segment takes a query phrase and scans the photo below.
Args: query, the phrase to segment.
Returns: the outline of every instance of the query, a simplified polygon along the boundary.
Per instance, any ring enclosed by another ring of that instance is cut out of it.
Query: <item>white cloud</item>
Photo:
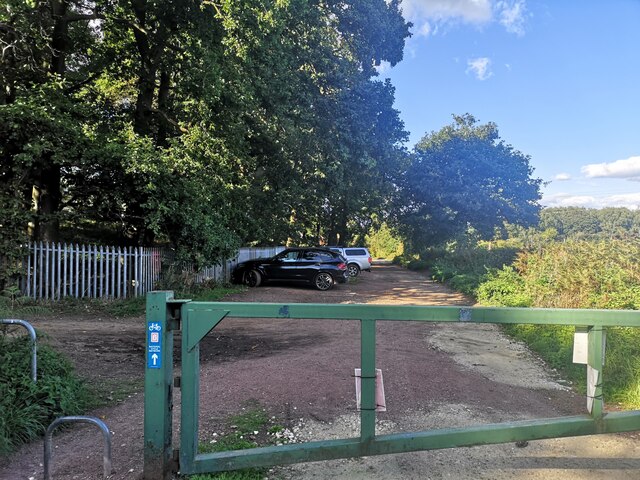
[[[555,181],[567,181],[572,179],[571,175],[567,173],[558,173],[554,178]]]
[[[591,164],[583,166],[581,170],[587,178],[597,178],[601,177],[614,178],[625,178],[631,180],[640,180],[640,156],[634,156],[627,159],[619,160],[609,163]]]
[[[411,20],[421,20],[428,19],[440,21],[454,19],[459,19],[468,23],[485,23],[491,20],[492,16],[492,8],[490,0],[402,0],[402,7],[405,17]]]
[[[391,63],[387,61],[383,61],[378,65],[374,65],[374,69],[382,76],[388,76],[386,75],[391,69]]]
[[[433,29],[431,25],[428,21],[424,21],[413,33],[418,36],[423,36],[427,37],[428,36],[432,33]]]
[[[484,25],[496,20],[505,27],[506,31],[521,36],[525,34],[526,8],[526,0],[402,0],[401,6],[405,19],[412,22],[414,26],[413,32],[415,36],[428,36],[437,33],[439,25],[455,22],[459,22],[476,25]]]
[[[467,60],[468,67],[466,71],[468,73],[469,71],[473,72],[477,79],[482,81],[490,78],[493,74],[491,71],[491,60],[486,57],[479,57],[479,58]]]
[[[499,21],[505,28],[507,32],[515,34],[522,37],[525,33],[526,5],[524,0],[516,0],[514,1],[500,1],[496,3],[496,9],[499,13]]]
[[[567,193],[562,193],[543,196],[541,202],[544,206],[553,207],[568,207],[572,206],[590,208],[621,207],[625,207],[633,210],[640,209],[640,192],[636,193],[613,195],[598,197],[582,195],[574,195]]]

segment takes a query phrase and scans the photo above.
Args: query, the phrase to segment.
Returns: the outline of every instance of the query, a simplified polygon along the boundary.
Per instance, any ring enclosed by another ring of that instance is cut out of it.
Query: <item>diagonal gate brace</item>
[[[186,331],[187,349],[190,353],[206,335],[212,330],[229,314],[229,310],[198,310],[189,312],[189,318],[188,316],[189,325]]]

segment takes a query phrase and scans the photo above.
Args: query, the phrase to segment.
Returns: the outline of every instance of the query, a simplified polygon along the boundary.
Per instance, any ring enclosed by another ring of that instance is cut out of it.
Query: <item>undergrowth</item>
[[[121,318],[141,316],[145,314],[146,296],[112,299],[94,299],[66,297],[56,301],[44,300],[36,300],[20,295],[13,299],[3,295],[0,299],[0,318],[21,318],[31,316],[41,316],[50,314],[67,315],[97,315]],[[184,288],[175,291],[175,297],[200,301],[219,301],[228,295],[242,291],[243,287],[224,284],[208,283],[202,286],[194,286],[188,289]]]
[[[43,435],[47,427],[56,417],[82,414],[90,403],[90,396],[84,384],[75,374],[70,362],[62,355],[47,345],[38,344],[37,383],[31,379],[31,358],[32,346],[31,339],[26,336],[12,337],[0,331],[0,454],[6,455],[20,445]]]

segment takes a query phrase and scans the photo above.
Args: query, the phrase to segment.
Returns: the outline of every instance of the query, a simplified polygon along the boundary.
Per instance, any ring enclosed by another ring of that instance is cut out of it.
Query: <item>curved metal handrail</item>
[[[44,445],[44,480],[50,480],[50,468],[51,446],[53,432],[57,426],[63,423],[70,422],[77,422],[90,423],[99,427],[103,434],[105,445],[103,456],[103,475],[106,479],[112,472],[111,447],[111,436],[108,428],[106,424],[100,420],[94,417],[84,416],[67,416],[65,417],[59,417],[50,424],[46,431]]]

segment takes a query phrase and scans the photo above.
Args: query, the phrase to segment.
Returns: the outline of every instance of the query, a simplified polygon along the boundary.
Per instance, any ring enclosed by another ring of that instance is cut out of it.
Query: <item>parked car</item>
[[[257,287],[265,282],[294,282],[309,283],[319,290],[328,290],[333,287],[335,283],[344,283],[348,277],[346,261],[341,255],[326,248],[308,247],[310,248],[289,248],[270,258],[254,259],[240,263],[233,269],[230,280],[234,283],[244,284],[250,287]]]
[[[372,258],[367,248],[363,247],[348,247],[330,246],[329,249],[342,255],[347,261],[347,269],[349,276],[356,277],[359,275],[361,270],[371,271]]]

